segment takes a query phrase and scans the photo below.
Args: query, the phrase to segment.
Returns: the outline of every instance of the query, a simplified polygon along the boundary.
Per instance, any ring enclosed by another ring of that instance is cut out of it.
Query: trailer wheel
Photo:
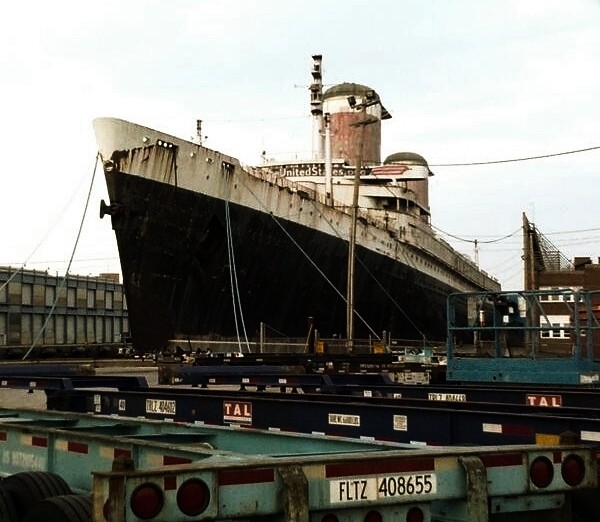
[[[92,500],[90,496],[85,496],[72,494],[50,497],[40,501],[33,505],[23,520],[23,522],[91,522],[92,518]]]
[[[8,493],[11,498],[17,513],[18,519],[22,519],[32,506],[37,502],[46,498],[58,495],[72,494],[71,488],[61,476],[50,472],[32,471],[30,472],[22,472],[11,475],[2,481],[2,488]]]
[[[18,522],[17,513],[14,504],[10,495],[0,485],[0,520],[4,522]]]

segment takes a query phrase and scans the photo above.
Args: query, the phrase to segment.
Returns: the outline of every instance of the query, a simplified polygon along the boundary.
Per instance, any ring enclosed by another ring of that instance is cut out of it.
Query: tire
[[[92,500],[90,496],[71,494],[58,496],[50,497],[40,501],[33,505],[21,522],[92,522]]]
[[[64,479],[60,476],[49,472],[34,471],[30,472],[23,472],[14,474],[2,480],[2,488],[10,496],[15,507],[18,519],[21,520],[35,503],[46,498],[59,495],[66,495],[72,493],[71,489]]]
[[[17,513],[11,497],[9,493],[4,490],[0,484],[0,521],[5,522],[18,522]]]

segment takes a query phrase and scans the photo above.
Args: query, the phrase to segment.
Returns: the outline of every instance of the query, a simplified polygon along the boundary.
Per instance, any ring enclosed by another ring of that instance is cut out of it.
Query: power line
[[[487,240],[481,241],[477,239],[469,239],[461,237],[448,233],[433,225],[431,225],[432,228],[445,235],[454,239],[465,242],[479,244],[490,244],[499,242],[507,239],[515,235],[521,231],[521,227],[520,227],[511,233],[502,237],[491,240]]]
[[[272,121],[297,120],[303,119],[306,120],[310,119],[310,115],[297,115],[293,116],[289,116],[273,117],[254,117],[231,119],[206,119],[202,121],[209,123],[247,123],[258,122],[262,123]]]
[[[430,164],[431,167],[442,167],[465,166],[471,166],[517,162],[526,161],[547,158],[578,153],[600,149],[600,146],[595,146],[587,148],[556,153],[518,158],[510,159],[497,160],[478,162],[456,163],[434,164]]]
[[[561,231],[545,233],[544,235],[553,235],[568,234],[577,233],[577,234],[585,232],[600,231],[600,228],[591,228],[589,229],[572,230],[568,231]]]
[[[89,258],[73,259],[73,262],[78,263],[84,262],[105,261],[115,261],[119,260],[119,257],[111,257]],[[55,259],[53,260],[29,261],[28,260],[27,265],[38,265],[51,264],[66,263],[69,261],[65,259]],[[22,264],[21,262],[0,262],[0,266],[14,266]]]

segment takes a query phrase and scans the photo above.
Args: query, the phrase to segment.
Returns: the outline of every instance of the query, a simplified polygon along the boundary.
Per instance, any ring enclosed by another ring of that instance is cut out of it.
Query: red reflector
[[[546,457],[540,456],[535,458],[531,464],[529,472],[532,483],[539,488],[545,488],[552,482],[554,474],[554,470],[552,462]]]
[[[106,521],[108,521],[110,518],[110,509],[111,505],[110,503],[110,499],[107,499],[104,504],[103,507],[103,516]]]
[[[88,453],[88,444],[72,441],[68,441],[67,444],[67,449],[69,452],[73,452],[77,453],[86,454]]]
[[[364,522],[383,522],[383,518],[381,514],[379,512],[375,510],[371,510],[366,514],[364,518]]]
[[[31,443],[32,446],[44,447],[44,448],[48,447],[48,439],[44,437],[36,436],[32,436]]]
[[[564,460],[561,467],[561,475],[566,483],[571,486],[577,486],[582,482],[585,476],[585,465],[582,458],[578,455],[570,454]]]
[[[322,517],[321,522],[339,522],[338,517],[332,513],[328,513]]]
[[[131,509],[135,516],[142,519],[150,519],[156,517],[162,509],[164,502],[164,497],[161,489],[156,484],[150,483],[146,483],[137,487],[131,495],[130,504]]]
[[[163,457],[163,465],[167,466],[170,465],[187,464],[192,462],[192,459],[188,458],[179,457],[175,456],[166,455],[164,456]]]
[[[411,507],[407,513],[406,518],[406,522],[424,522],[425,517],[423,512],[420,508],[416,507]]]
[[[177,492],[177,503],[180,510],[187,516],[196,516],[202,513],[208,507],[210,500],[210,491],[206,483],[201,480],[192,478],[184,482],[179,488]]]

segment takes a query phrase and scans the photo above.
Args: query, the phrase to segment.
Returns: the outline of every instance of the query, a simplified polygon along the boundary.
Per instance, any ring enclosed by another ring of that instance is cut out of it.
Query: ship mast
[[[313,68],[311,72],[313,80],[309,88],[310,92],[311,114],[313,118],[313,159],[318,160],[322,160],[324,147],[323,124],[323,94],[322,71],[322,55],[313,55]]]

